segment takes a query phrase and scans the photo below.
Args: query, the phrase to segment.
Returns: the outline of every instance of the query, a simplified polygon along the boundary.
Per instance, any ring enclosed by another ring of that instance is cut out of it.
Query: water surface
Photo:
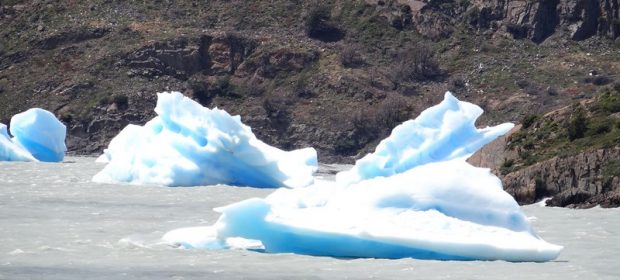
[[[104,166],[94,163],[94,158],[69,158],[62,164],[0,162],[0,279],[263,279],[620,279],[620,209],[601,209],[577,210],[557,208],[548,208],[532,205],[523,208],[532,221],[536,230],[546,241],[566,247],[557,261],[543,263],[535,263],[433,261],[409,259],[392,260],[376,259],[342,259],[284,254],[266,254],[244,251],[205,251],[176,249],[159,243],[159,238],[168,231],[176,228],[212,224],[219,216],[211,209],[251,197],[264,197],[274,190],[220,186],[183,188],[98,184],[90,182],[90,178]]]

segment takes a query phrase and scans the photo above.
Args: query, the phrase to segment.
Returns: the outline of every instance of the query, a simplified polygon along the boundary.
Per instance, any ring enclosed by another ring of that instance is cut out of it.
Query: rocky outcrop
[[[117,110],[115,103],[108,106],[102,106],[98,109],[106,111],[91,117],[70,122],[66,142],[67,146],[71,148],[73,153],[77,148],[81,153],[94,154],[100,153],[106,147],[110,140],[118,134],[128,124],[144,123],[154,116],[133,110],[129,111]]]
[[[266,51],[264,50],[257,56],[247,59],[253,54],[259,43],[254,39],[228,33],[212,35],[206,35],[199,38],[181,38],[152,44],[127,54],[123,60],[122,65],[129,68],[128,75],[140,75],[146,77],[153,78],[165,75],[171,76],[185,81],[194,74],[201,74],[212,76],[233,75],[237,77],[246,77],[255,75],[271,79],[282,73],[292,74],[297,73],[318,59],[319,55],[316,51],[297,50],[284,46]]]
[[[288,75],[295,74],[300,72],[311,64],[318,60],[320,54],[316,51],[310,50],[297,50],[286,47],[282,47],[263,53],[255,58],[247,61],[240,65],[238,71],[234,74],[241,77],[254,76],[258,76],[263,78],[272,79],[280,74],[284,74]]]
[[[599,205],[603,207],[620,207],[620,146],[613,140],[607,143],[604,139],[617,139],[617,134],[611,129],[598,130],[595,128],[615,123],[613,111],[602,111],[600,108],[607,106],[617,99],[610,99],[611,93],[607,93],[595,98],[583,102],[582,107],[568,106],[550,112],[542,116],[524,118],[523,122],[508,133],[485,146],[468,159],[472,165],[491,168],[502,180],[504,188],[521,204],[530,204],[548,198],[546,202],[548,206],[579,208],[587,208]],[[588,111],[590,115],[588,138],[577,141],[569,141],[564,134],[577,109],[587,110],[599,108],[599,111]],[[586,140],[589,145],[580,145]],[[559,143],[553,146],[548,143]],[[608,115],[608,119],[601,117]]]
[[[250,55],[256,46],[254,41],[229,33],[216,36],[203,36],[193,39],[181,38],[165,42],[157,42],[127,54],[122,63],[130,69],[128,75],[140,75],[153,78],[158,76],[167,75],[183,80],[199,72],[203,72],[210,75],[232,74],[248,55]]]
[[[597,35],[608,37],[613,39],[618,37],[618,0],[540,0],[536,1],[522,0],[497,0],[493,1],[485,0],[473,1],[474,9],[480,9],[479,22],[497,22],[498,30],[505,31],[512,34],[516,38],[527,37],[538,43],[543,41],[558,31],[565,33],[569,37],[574,40],[583,40]],[[485,10],[493,12],[484,13]]]
[[[412,29],[429,38],[436,40],[447,38],[454,32],[454,26],[460,14],[464,13],[467,7],[453,1],[433,1],[411,0],[375,1],[367,0],[366,2],[370,4],[377,5],[379,13],[382,17],[386,19],[391,26],[399,30]]]
[[[597,34],[613,38],[620,36],[619,4],[618,0],[600,0],[598,1],[577,1],[569,12],[565,17],[566,24],[570,25],[572,33],[572,38],[576,40],[583,40]]]
[[[429,1],[411,0],[400,0],[398,1],[366,1],[377,5],[383,9],[390,7],[384,15],[394,27],[399,29],[408,28],[414,29],[428,37],[436,39],[445,38],[451,34],[454,26],[460,22],[464,22],[479,31],[500,34],[508,34],[517,39],[528,38],[537,43],[541,43],[556,33],[574,40],[584,40],[596,35],[614,39],[620,36],[619,1],[615,0],[477,0],[468,1],[434,0]]]
[[[494,173],[499,174],[501,173],[500,168],[505,161],[518,156],[516,151],[507,149],[507,145],[511,135],[520,130],[522,125],[517,125],[504,135],[489,143],[476,152],[469,158],[467,160],[471,165],[482,167],[491,168]]]
[[[509,193],[521,204],[530,204],[548,198],[546,202],[547,206],[579,208],[587,208],[599,205],[603,207],[620,207],[620,147],[602,149],[580,153],[574,156],[562,157],[555,157],[507,174],[502,174],[502,166],[506,161],[518,157],[517,152],[506,147],[512,133],[518,132],[521,126],[517,126],[507,134],[488,144],[467,160],[470,164],[477,166],[491,168],[493,172],[501,178],[505,190]]]
[[[215,32],[194,37],[188,36],[150,43],[127,53],[122,54],[114,64],[117,70],[130,79],[147,79],[154,82],[164,80],[177,87],[171,87],[183,91],[204,105],[209,106],[215,98],[219,97],[238,102],[246,97],[260,98],[264,93],[264,86],[277,78],[282,79],[299,73],[319,59],[319,52],[310,48],[295,48],[290,46],[268,47],[260,46],[260,40],[250,36],[243,36],[228,32]],[[66,122],[68,129],[67,143],[70,151],[89,154],[100,152],[115,135],[128,124],[143,124],[153,117],[151,112],[155,102],[155,95],[141,92],[116,92],[108,96],[102,96],[88,114],[75,115],[70,108],[70,102],[80,95],[96,90],[94,83],[86,83],[41,85],[40,93],[55,96],[48,104]],[[245,106],[246,110],[267,110],[266,115],[257,114],[253,117],[245,119],[253,127],[257,127],[257,133],[263,138],[284,147],[293,145],[288,139],[293,134],[306,133],[306,131],[297,131],[298,125],[290,127],[291,101],[281,104],[271,97],[262,102],[254,102]],[[287,112],[282,114],[273,112]]]
[[[564,158],[556,157],[536,164],[506,175],[503,180],[505,190],[514,196],[517,201],[523,204],[533,203],[543,198],[552,197],[547,202],[548,206],[584,208],[600,205],[604,207],[620,207],[620,178],[614,169],[618,167],[616,163],[620,160],[620,148],[610,148],[581,153],[577,155]]]

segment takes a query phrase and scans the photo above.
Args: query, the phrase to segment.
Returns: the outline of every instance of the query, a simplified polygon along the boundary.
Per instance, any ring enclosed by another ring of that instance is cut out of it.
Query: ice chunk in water
[[[0,160],[19,161],[30,161],[37,160],[49,162],[59,162],[63,160],[66,150],[65,140],[66,134],[66,127],[51,112],[38,108],[33,108],[12,117],[10,125],[10,132],[14,136],[11,140],[4,125],[0,126]]]
[[[288,152],[268,145],[256,138],[249,127],[242,123],[239,116],[232,116],[223,110],[206,108],[177,92],[158,93],[158,101],[155,110],[158,116],[143,126],[129,125],[114,138],[97,162],[108,162],[104,169],[92,179],[96,182],[125,182],[135,184],[154,184],[170,186],[190,186],[222,184],[271,188],[307,186],[313,182],[312,174],[317,170],[316,150],[308,148]]]

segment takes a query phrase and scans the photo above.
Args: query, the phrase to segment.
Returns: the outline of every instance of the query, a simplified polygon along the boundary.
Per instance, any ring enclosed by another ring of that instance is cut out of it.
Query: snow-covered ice
[[[466,157],[511,128],[509,124],[478,130],[473,124],[482,111],[478,106],[457,100],[448,92],[443,102],[423,112],[416,120],[407,122],[394,129],[393,133],[379,145],[374,153],[359,161],[351,170],[338,173],[336,182],[318,180],[310,187],[293,189],[279,189],[264,199],[253,198],[216,209],[222,215],[212,227],[186,228],[171,231],[162,237],[164,241],[185,248],[202,248],[213,249],[230,248],[231,240],[245,239],[255,248],[258,241],[265,252],[290,253],[342,257],[395,258],[411,257],[425,259],[466,260],[548,261],[557,258],[562,248],[546,242],[537,235],[513,198],[502,189],[501,181],[487,169],[473,167],[465,161]]]
[[[7,161],[32,161],[59,162],[63,160],[66,150],[65,140],[66,134],[66,127],[51,112],[38,108],[33,108],[13,116],[10,123],[10,132],[14,138],[10,137],[4,124],[0,124],[0,160]]]
[[[206,108],[177,92],[159,93],[155,111],[158,115],[143,126],[129,125],[114,138],[97,162],[108,162],[104,169],[93,177],[93,181],[105,183],[123,182],[135,184],[153,184],[171,186],[192,186],[222,184],[270,188],[285,187],[301,187],[313,184],[313,174],[317,168],[317,157],[315,149],[307,148],[287,152],[271,146],[257,139],[249,127],[242,123],[239,116],[232,116],[223,110]]]

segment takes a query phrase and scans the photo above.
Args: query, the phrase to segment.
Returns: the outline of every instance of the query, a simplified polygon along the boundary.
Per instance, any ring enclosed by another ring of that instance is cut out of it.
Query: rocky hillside
[[[394,2],[401,5],[400,11],[391,11],[386,14],[390,21],[391,25],[397,28],[411,28],[428,37],[435,39],[446,38],[459,31],[458,25],[465,23],[468,27],[488,34],[507,35],[515,39],[529,39],[537,43],[541,43],[551,37],[563,37],[575,40],[584,40],[598,35],[614,39],[620,35],[620,22],[618,18],[619,5],[617,0],[461,0],[457,1],[447,0],[401,0],[397,1],[366,1],[381,6],[389,6]]]
[[[524,118],[521,125],[512,130],[510,134],[487,146],[470,159],[471,163],[490,167],[502,177],[505,189],[522,203],[526,204],[535,202],[544,198],[551,198],[546,205],[568,207],[590,207],[598,205],[605,207],[620,207],[620,83],[614,87],[605,88],[592,99],[584,100],[543,115],[529,115]]]
[[[317,148],[322,162],[350,162],[368,151],[396,125],[438,101],[446,90],[452,90],[457,97],[480,104],[487,112],[479,125],[508,121],[519,122],[529,115],[539,115],[593,97],[596,92],[620,79],[618,0],[504,0],[280,1],[207,1],[19,0],[0,1],[0,122],[7,123],[12,115],[31,107],[42,107],[56,113],[69,127],[68,145],[71,152],[79,154],[99,153],[114,135],[128,123],[143,123],[152,117],[157,92],[171,90],[183,92],[206,106],[223,108],[241,117],[263,141],[287,149],[312,146]]]

